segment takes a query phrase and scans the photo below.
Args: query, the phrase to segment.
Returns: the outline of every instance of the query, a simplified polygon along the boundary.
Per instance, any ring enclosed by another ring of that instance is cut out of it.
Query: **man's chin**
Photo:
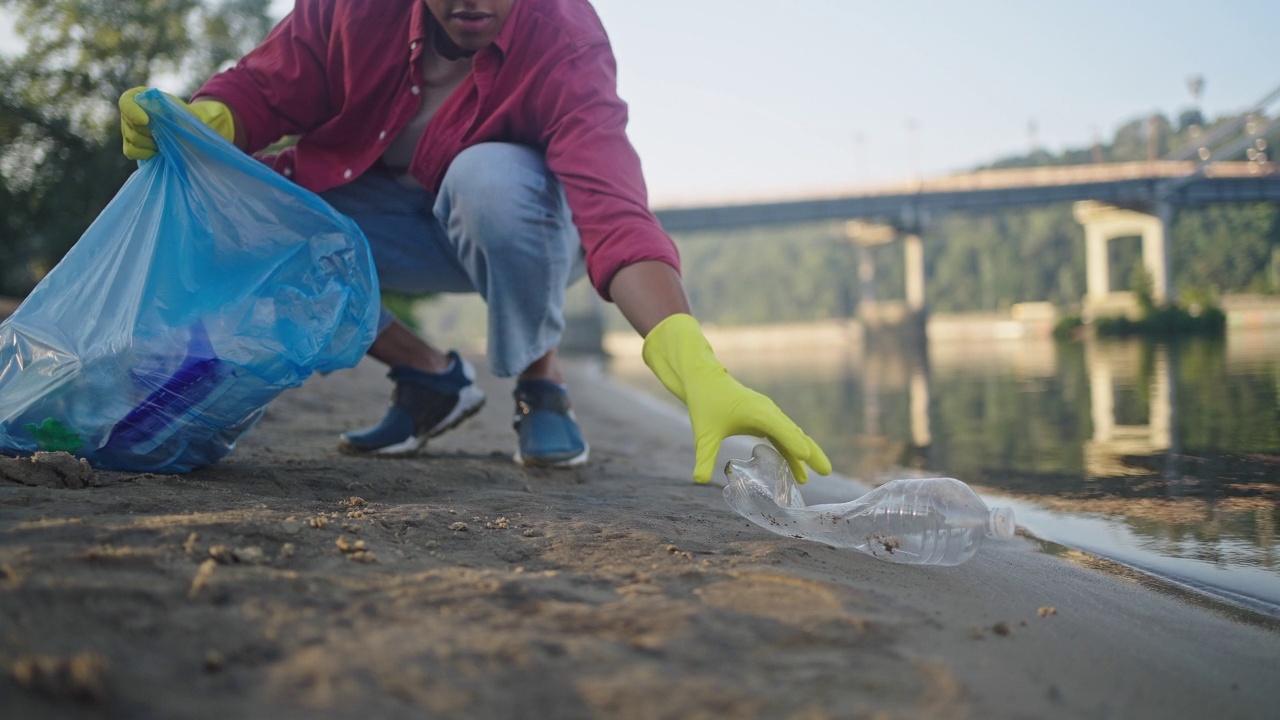
[[[449,59],[457,59],[473,55],[489,43],[478,39],[470,40],[466,38],[454,38],[446,33],[446,36],[437,41],[436,48],[441,55]]]

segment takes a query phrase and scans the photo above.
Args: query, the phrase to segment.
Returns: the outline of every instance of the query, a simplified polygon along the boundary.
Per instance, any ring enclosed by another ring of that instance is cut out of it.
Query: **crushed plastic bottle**
[[[771,446],[760,444],[755,447],[750,460],[730,460],[724,469],[729,482],[723,493],[729,505],[749,520],[772,532],[789,537],[816,541],[839,548],[851,548],[888,562],[948,566],[958,565],[972,558],[986,538],[1008,539],[1014,535],[1015,525],[1012,508],[989,508],[967,484],[952,478],[898,479],[885,484],[855,500],[845,503],[806,506],[786,461]]]

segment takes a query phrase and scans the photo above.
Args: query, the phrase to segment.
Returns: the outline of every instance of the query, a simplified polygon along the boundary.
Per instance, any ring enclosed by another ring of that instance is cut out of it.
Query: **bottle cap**
[[[1002,539],[1009,539],[1014,536],[1016,529],[1013,509],[1008,507],[997,507],[990,510],[986,535]]]

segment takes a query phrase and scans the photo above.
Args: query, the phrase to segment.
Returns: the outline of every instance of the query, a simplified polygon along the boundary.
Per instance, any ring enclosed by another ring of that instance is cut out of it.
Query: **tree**
[[[0,8],[16,15],[15,29],[27,46],[20,56],[0,59],[0,233],[0,294],[23,295],[56,263],[103,208],[135,167],[121,155],[116,100],[123,91],[138,85],[164,84],[169,91],[183,95],[225,63],[245,53],[263,37],[272,23],[267,15],[269,0],[222,0],[216,3],[193,0],[0,0]]]

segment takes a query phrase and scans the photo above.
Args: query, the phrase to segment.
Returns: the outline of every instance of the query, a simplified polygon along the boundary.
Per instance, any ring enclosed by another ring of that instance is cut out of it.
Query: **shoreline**
[[[425,457],[373,461],[339,455],[332,445],[338,431],[377,420],[389,389],[380,368],[366,362],[284,393],[223,463],[182,477],[99,472],[94,487],[62,488],[0,484],[0,703],[15,717],[347,717],[590,718],[722,717],[1155,718],[1252,717],[1280,702],[1271,666],[1280,646],[1280,630],[1099,569],[1092,557],[1025,537],[986,545],[972,561],[952,569],[903,566],[765,532],[729,510],[716,488],[691,484],[692,441],[675,408],[640,401],[587,362],[569,363],[575,406],[593,450],[588,466],[570,471],[527,470],[511,464],[510,383],[479,372],[490,401],[473,422],[432,442]],[[726,445],[721,461],[750,449],[744,441]],[[817,503],[826,484],[816,479],[805,488]]]
[[[1280,633],[1280,605],[1266,598],[1235,592],[1229,587],[1207,584],[1192,577],[1173,574],[1144,566],[1138,559],[1126,557],[1125,553],[1107,555],[1035,532],[1021,524],[1029,516],[1047,516],[1050,511],[1040,508],[1029,514],[1027,509],[1031,501],[1002,493],[998,489],[974,487],[985,500],[1014,507],[1019,535],[1040,544],[1043,553],[1087,559],[1072,560],[1085,567],[1145,585],[1156,591],[1183,598],[1186,603],[1200,606],[1236,620]],[[859,479],[833,472],[829,477],[813,476],[801,491],[808,504],[845,502],[872,490],[872,486]],[[608,377],[602,369],[591,372],[601,381],[613,385],[630,400],[646,406],[678,423],[688,424],[687,417],[676,403],[659,401],[652,393]],[[738,436],[727,439],[720,458],[749,458],[756,439]]]

